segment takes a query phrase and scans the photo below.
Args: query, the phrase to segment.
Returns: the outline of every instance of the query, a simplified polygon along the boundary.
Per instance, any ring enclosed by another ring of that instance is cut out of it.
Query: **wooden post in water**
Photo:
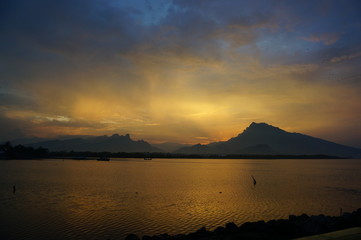
[[[252,176],[253,180],[253,184],[256,185],[257,182],[256,181],[253,175]]]

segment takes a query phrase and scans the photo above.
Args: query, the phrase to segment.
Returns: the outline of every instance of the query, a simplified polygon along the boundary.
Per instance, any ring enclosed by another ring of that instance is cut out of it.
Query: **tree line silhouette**
[[[28,147],[21,145],[12,146],[12,145],[9,141],[5,143],[0,145],[0,152],[2,152],[3,158],[8,159],[27,159],[42,158],[47,157],[49,153],[48,149],[41,147],[36,148],[30,147]]]
[[[28,159],[57,158],[65,158],[81,160],[91,160],[97,157],[106,156],[112,158],[202,158],[225,159],[321,159],[340,158],[335,156],[323,155],[279,155],[235,154],[190,154],[178,153],[156,152],[152,153],[148,152],[97,152],[85,151],[81,152],[73,151],[65,151],[49,152],[48,149],[41,147],[34,148],[21,145],[12,146],[12,145],[9,141],[3,144],[0,144],[0,159]]]

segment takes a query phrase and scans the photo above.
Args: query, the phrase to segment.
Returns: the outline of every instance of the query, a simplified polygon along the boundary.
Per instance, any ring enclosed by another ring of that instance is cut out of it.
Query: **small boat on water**
[[[144,160],[152,160],[152,158],[144,158]]]
[[[99,161],[110,161],[110,158],[106,157],[102,156],[104,157],[100,157],[96,160]]]

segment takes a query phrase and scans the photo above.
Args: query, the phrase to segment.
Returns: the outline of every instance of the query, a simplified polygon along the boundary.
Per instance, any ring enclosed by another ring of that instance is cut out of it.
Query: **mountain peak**
[[[271,132],[269,131],[276,132],[283,132],[285,131],[277,127],[275,127],[266,123],[260,123],[252,122],[249,127],[246,128],[243,133],[256,132]]]
[[[262,126],[266,127],[267,126],[271,126],[272,128],[272,126],[266,123],[260,123],[252,122],[249,127],[249,128],[253,128]]]
[[[179,150],[180,153],[197,154],[248,154],[285,155],[324,155],[346,157],[355,157],[359,158],[361,155],[361,149],[354,148],[334,143],[314,137],[296,133],[291,133],[266,123],[258,123],[252,122],[241,134],[226,141],[217,144],[213,143],[206,145],[194,145],[187,148],[183,148]]]
[[[116,133],[116,134],[111,135],[110,138],[115,139],[123,138],[126,139],[130,139],[130,135],[129,134],[121,135],[120,135]]]
[[[262,123],[264,122],[260,123],[252,122],[249,127],[251,128],[258,127],[275,127],[266,123]]]

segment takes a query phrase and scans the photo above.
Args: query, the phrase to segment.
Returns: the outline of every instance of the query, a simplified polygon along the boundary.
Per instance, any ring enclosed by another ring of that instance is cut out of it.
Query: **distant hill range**
[[[33,138],[16,140],[11,144],[21,144],[26,146],[35,148],[40,147],[47,148],[50,152],[61,151],[74,151],[79,152],[83,151],[98,152],[126,152],[130,153],[137,152],[172,152],[176,154],[221,155],[319,155],[327,155],[331,156],[361,158],[361,149],[338,144],[317,138],[298,133],[291,133],[265,123],[253,123],[242,132],[242,133],[235,137],[223,142],[216,142],[204,145],[200,144],[190,146],[184,144],[172,143],[154,144],[152,145],[145,141],[141,140],[136,141],[131,139],[129,134],[122,135],[115,134],[111,136],[63,136],[58,139],[49,139]]]
[[[123,135],[113,134],[115,135],[109,136],[83,137],[85,138],[80,137],[60,140],[61,139],[43,141],[32,143],[26,144],[26,146],[47,148],[50,151],[75,151],[80,152],[80,151],[103,152],[161,152],[161,150],[151,145],[147,142],[142,140],[136,141],[132,140],[129,134]]]
[[[217,142],[205,145],[198,144],[188,147],[184,147],[176,151],[176,153],[191,154],[246,154],[269,155],[326,155],[342,157],[348,157],[361,158],[361,149],[338,144],[328,141],[313,137],[298,133],[291,133],[265,123],[253,123],[245,129],[241,134],[224,142]]]
[[[152,144],[152,146],[153,146],[163,151],[163,152],[167,152],[170,153],[175,151],[181,148],[192,146],[191,144],[183,144],[170,142],[166,142],[164,143],[156,144]]]

